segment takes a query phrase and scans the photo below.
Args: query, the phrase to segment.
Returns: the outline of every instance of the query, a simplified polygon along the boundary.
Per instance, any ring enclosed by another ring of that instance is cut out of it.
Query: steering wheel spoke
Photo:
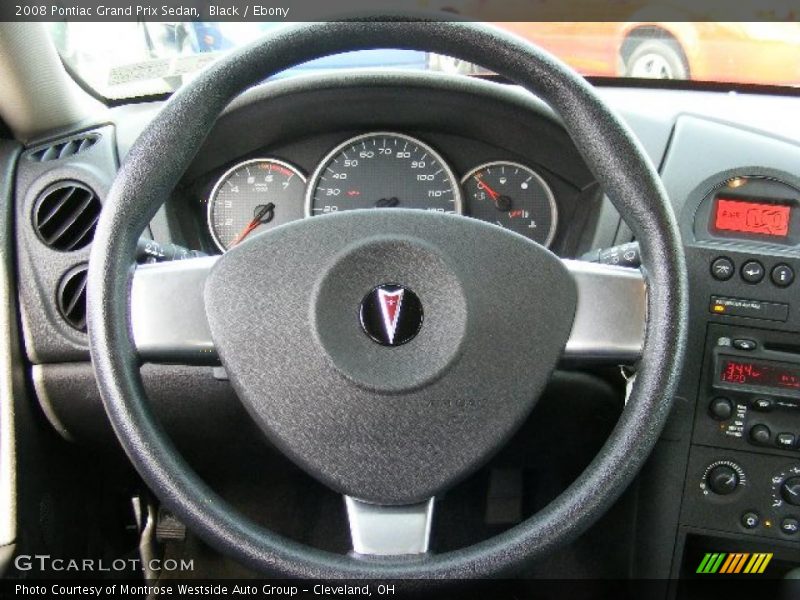
[[[203,258],[140,266],[135,270],[131,287],[130,309],[133,338],[139,355],[144,362],[217,365],[219,361],[206,317],[203,290],[208,274],[219,257]],[[633,362],[639,358],[643,347],[647,313],[645,280],[639,270],[565,259],[564,263],[578,287],[578,304],[572,330],[562,359],[572,362]]]
[[[367,503],[345,495],[345,501],[351,536],[353,551],[356,555],[385,556],[415,555],[428,553],[434,505],[434,497],[419,504],[392,506]]]
[[[210,333],[203,295],[206,279],[218,257],[198,258],[139,266],[134,271],[130,291],[130,313],[131,329],[135,346],[140,357],[144,362],[211,365],[219,364],[219,359]]]
[[[572,329],[562,359],[572,362],[603,362],[632,363],[640,358],[644,342],[647,314],[647,290],[643,275],[638,269],[626,268],[572,260],[563,260],[565,265],[575,281],[578,292],[578,302]]]

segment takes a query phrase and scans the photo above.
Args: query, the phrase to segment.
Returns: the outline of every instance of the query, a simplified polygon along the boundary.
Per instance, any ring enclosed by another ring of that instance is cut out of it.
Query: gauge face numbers
[[[303,174],[292,165],[275,159],[266,158],[249,160],[238,164],[223,174],[213,188],[208,205],[208,225],[213,239],[220,250],[225,251],[243,241],[279,225],[302,217],[302,203],[305,192],[306,180]]]
[[[557,222],[557,209],[553,193],[543,178],[530,168],[517,163],[501,161],[482,164],[471,171],[461,180],[465,196],[466,212],[469,216],[498,225],[523,235],[542,245],[547,246],[551,243],[555,234]]]
[[[353,138],[338,146],[325,157],[312,177],[306,200],[307,215],[315,216],[349,210],[393,207],[426,210],[445,213],[461,213],[461,191],[453,172],[439,154],[420,140],[398,133],[371,133]]]

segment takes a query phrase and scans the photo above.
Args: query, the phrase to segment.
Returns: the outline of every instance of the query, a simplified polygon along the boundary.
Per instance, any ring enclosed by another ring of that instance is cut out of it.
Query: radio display
[[[743,360],[736,358],[720,357],[721,367],[719,374],[719,382],[728,384],[774,388],[790,390],[800,390],[800,365],[791,365],[762,361]]]
[[[718,197],[716,201],[714,220],[714,226],[717,231],[726,231],[755,234],[777,237],[784,237],[788,236],[791,211],[791,207],[786,205]]]

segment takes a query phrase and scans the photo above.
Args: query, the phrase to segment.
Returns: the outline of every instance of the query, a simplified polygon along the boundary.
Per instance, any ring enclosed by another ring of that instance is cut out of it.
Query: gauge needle
[[[262,224],[270,222],[274,217],[274,211],[275,205],[271,202],[265,205],[259,205],[256,207],[254,217],[238,235],[231,244],[231,247],[236,245],[242,241],[253,231]]]
[[[475,177],[479,187],[485,190],[490,196],[492,200],[496,202],[500,195],[499,193],[494,190],[489,186],[481,179],[479,177]]]

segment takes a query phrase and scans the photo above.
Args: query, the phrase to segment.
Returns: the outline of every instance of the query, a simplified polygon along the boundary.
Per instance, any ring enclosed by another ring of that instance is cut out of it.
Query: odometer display
[[[398,133],[371,133],[353,138],[339,145],[324,158],[312,177],[307,193],[306,210],[309,217],[348,210],[378,208],[399,208],[420,209],[446,213],[462,213],[460,187],[451,169],[437,152],[420,140]]]

